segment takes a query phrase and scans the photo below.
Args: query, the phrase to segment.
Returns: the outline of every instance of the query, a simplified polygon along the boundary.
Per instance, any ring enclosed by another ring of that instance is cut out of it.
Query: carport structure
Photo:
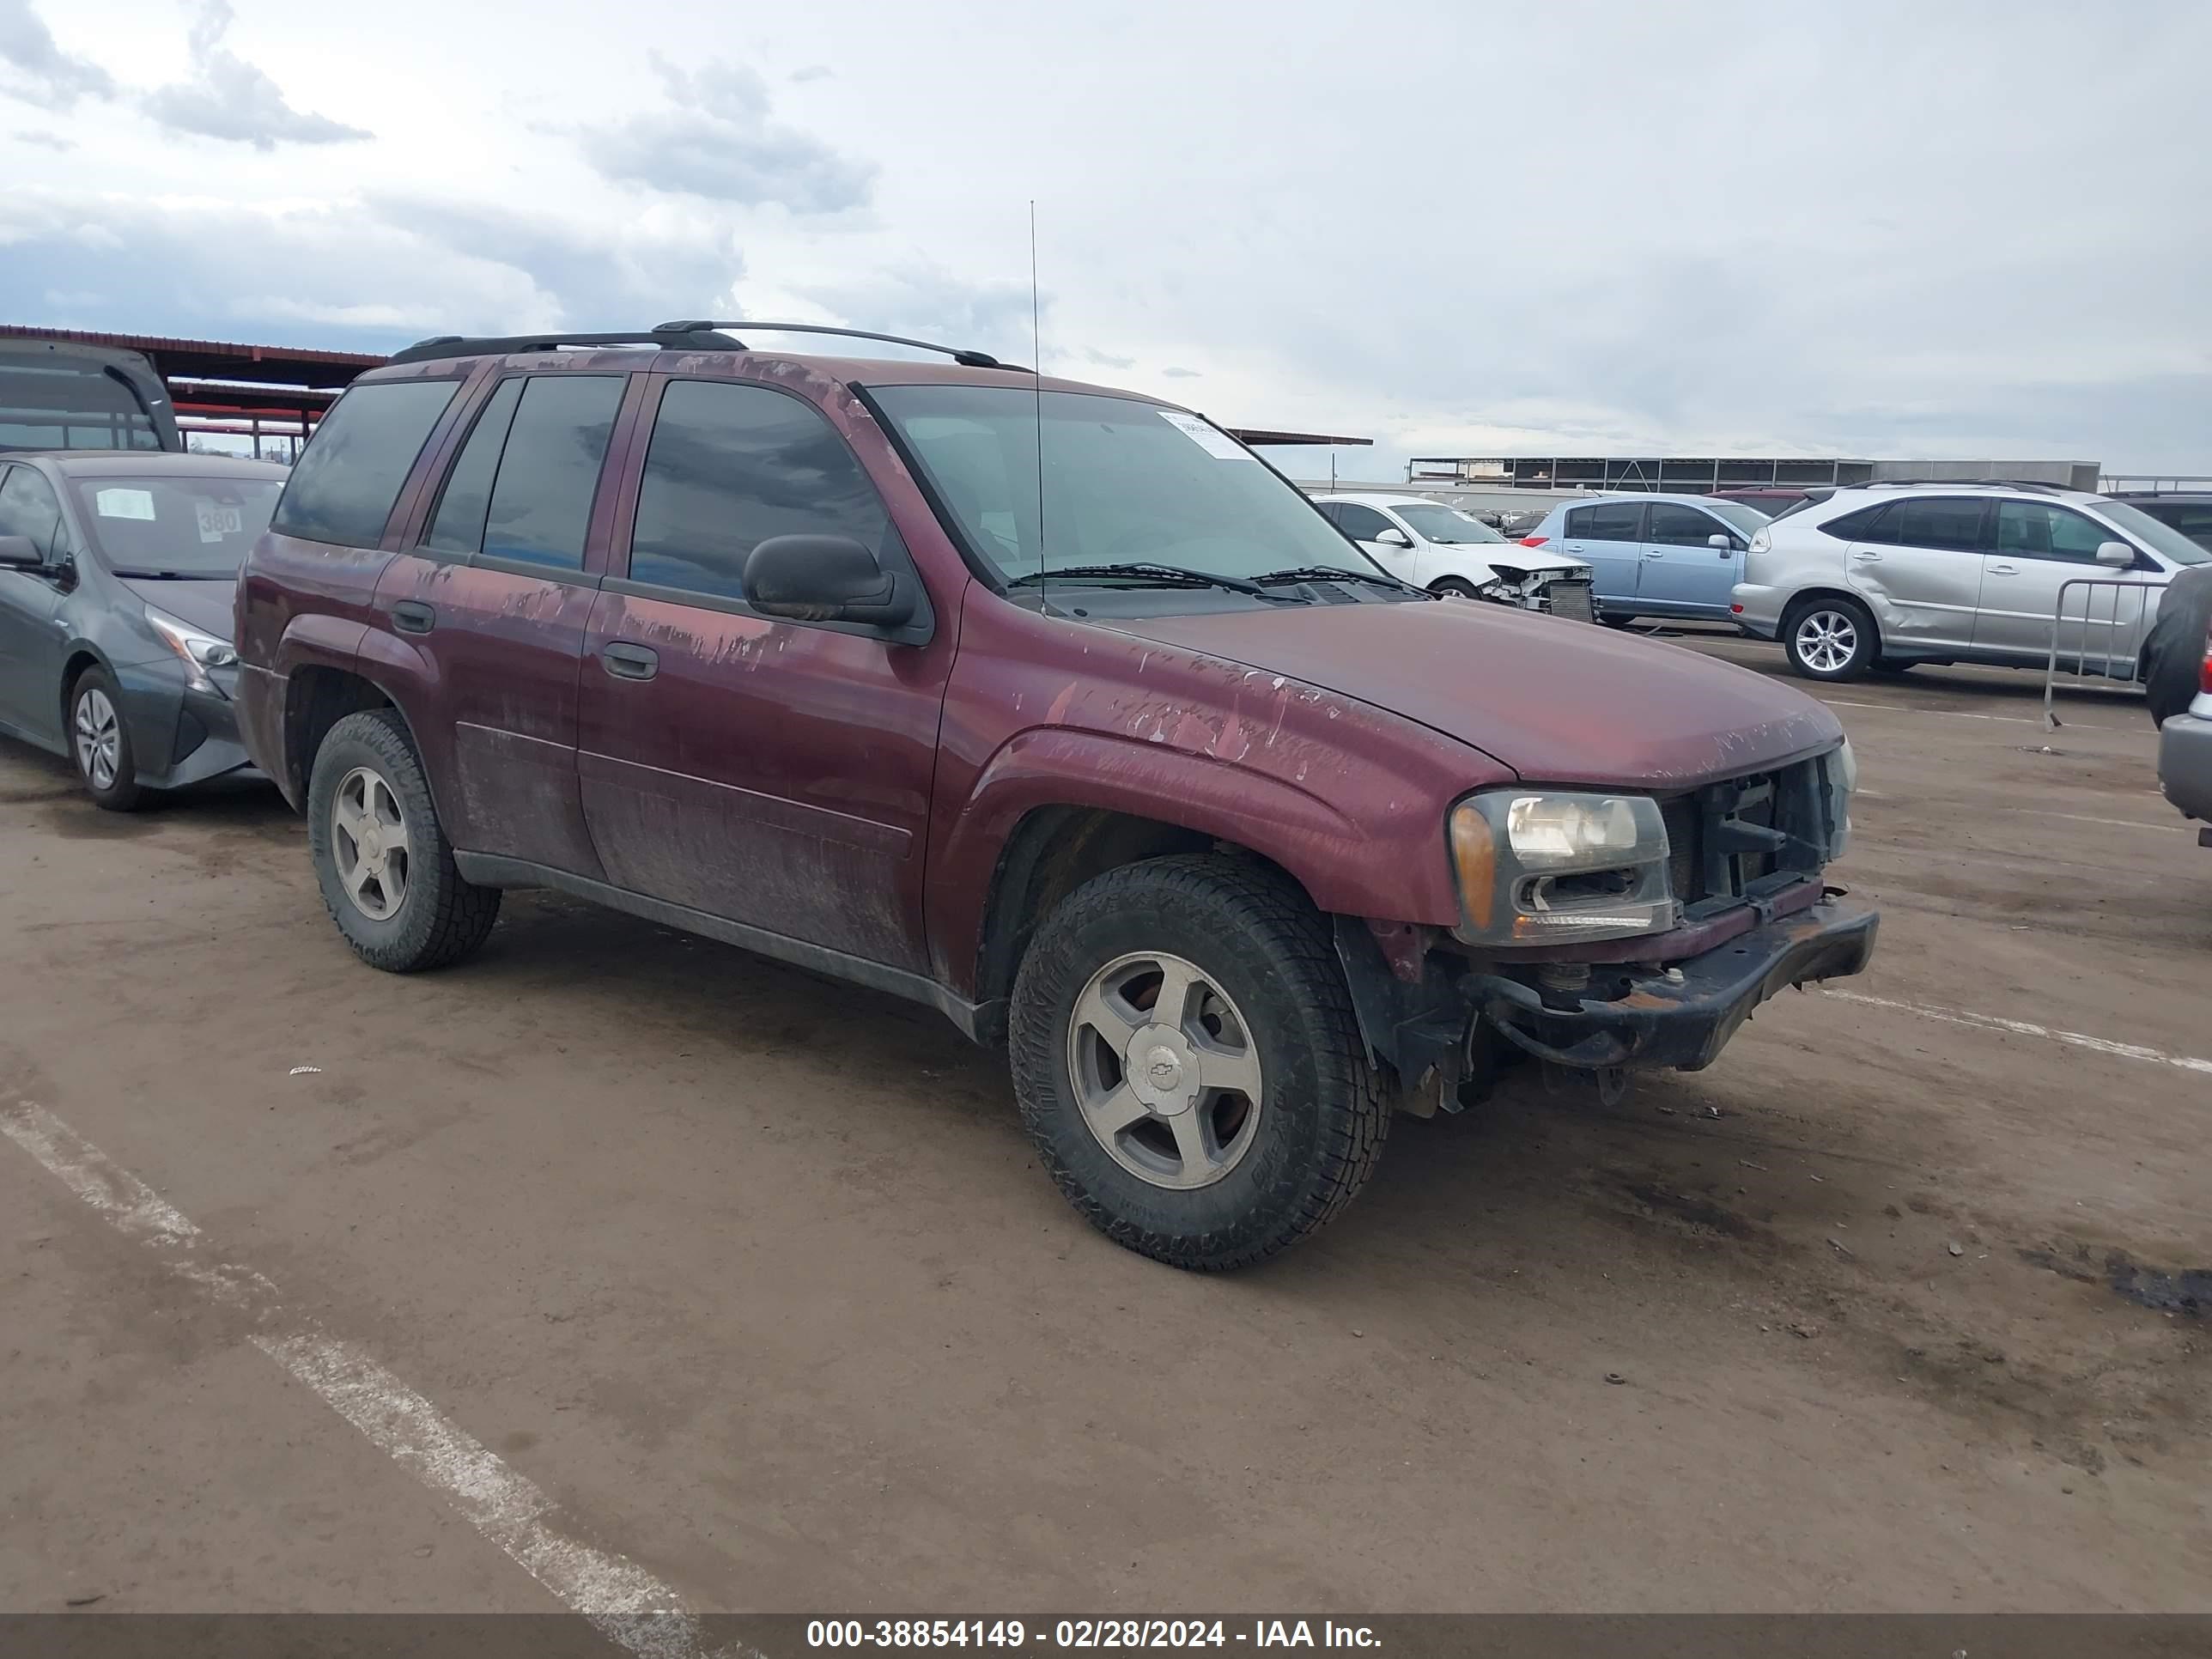
[[[380,355],[268,345],[0,325],[0,338],[54,340],[140,353],[149,358],[166,386],[185,432],[208,431],[252,436],[258,456],[264,436],[281,438],[294,453],[337,395],[357,374],[386,361]]]

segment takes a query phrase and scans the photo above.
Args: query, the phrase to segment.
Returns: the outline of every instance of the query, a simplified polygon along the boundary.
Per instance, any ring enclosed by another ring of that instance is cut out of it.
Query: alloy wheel
[[[1121,1167],[1153,1186],[1178,1191],[1206,1187],[1229,1175],[1251,1150],[1263,1104],[1263,1076],[1255,1039],[1239,1008],[1220,987],[1194,963],[1169,953],[1148,952],[1123,956],[1097,970],[1077,1000],[1066,1036],[1068,1070],[1083,1121],[1101,1146]]]
[[[410,848],[407,829],[399,801],[388,781],[372,768],[360,767],[349,771],[340,782],[331,805],[332,848],[340,884],[352,904],[372,921],[387,921],[399,910],[406,897]]]
[[[1794,638],[1799,657],[1806,666],[1819,673],[1837,673],[1848,667],[1859,649],[1859,637],[1854,619],[1840,611],[1821,610],[1809,612],[1800,621]]]
[[[84,691],[76,701],[74,721],[76,756],[82,771],[97,790],[110,790],[116,781],[120,761],[120,732],[118,716],[105,691],[95,686]]]

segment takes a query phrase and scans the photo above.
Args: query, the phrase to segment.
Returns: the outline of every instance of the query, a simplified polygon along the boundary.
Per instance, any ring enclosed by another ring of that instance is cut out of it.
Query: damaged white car
[[[1589,563],[1524,547],[1455,507],[1418,498],[1376,494],[1328,494],[1314,498],[1321,511],[1391,574],[1439,594],[1487,600],[1587,621],[1594,620]]]

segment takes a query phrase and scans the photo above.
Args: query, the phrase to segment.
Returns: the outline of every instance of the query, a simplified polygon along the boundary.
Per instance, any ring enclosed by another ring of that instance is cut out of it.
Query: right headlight
[[[1609,939],[1666,931],[1675,925],[1678,912],[1668,879],[1669,842],[1658,803],[1650,797],[1504,789],[1472,795],[1453,808],[1449,834],[1463,915],[1458,936],[1470,943],[1497,945]]]

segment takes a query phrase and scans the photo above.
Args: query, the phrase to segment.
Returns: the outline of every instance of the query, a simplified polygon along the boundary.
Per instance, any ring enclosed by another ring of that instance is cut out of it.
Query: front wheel
[[[107,811],[134,811],[145,803],[146,793],[137,782],[135,754],[130,732],[122,715],[122,699],[113,679],[104,667],[88,667],[71,689],[69,722],[71,753],[83,786],[96,805]]]
[[[1783,628],[1785,653],[1793,669],[1803,678],[1832,682],[1856,680],[1869,673],[1880,656],[1879,632],[1871,614],[1855,600],[1822,598],[1802,603],[1791,611]]]
[[[1280,875],[1231,857],[1185,854],[1110,870],[1077,890],[1039,926],[1013,988],[1010,1040],[1017,1099],[1042,1164],[1075,1207],[1106,1236],[1128,1249],[1182,1268],[1220,1271],[1259,1261],[1316,1231],[1354,1197],[1373,1171],[1388,1124],[1388,1107],[1363,1043],[1327,926],[1299,890]]]
[[[1455,578],[1443,578],[1433,583],[1429,590],[1441,598],[1477,599],[1480,596],[1476,589],[1464,580]]]

